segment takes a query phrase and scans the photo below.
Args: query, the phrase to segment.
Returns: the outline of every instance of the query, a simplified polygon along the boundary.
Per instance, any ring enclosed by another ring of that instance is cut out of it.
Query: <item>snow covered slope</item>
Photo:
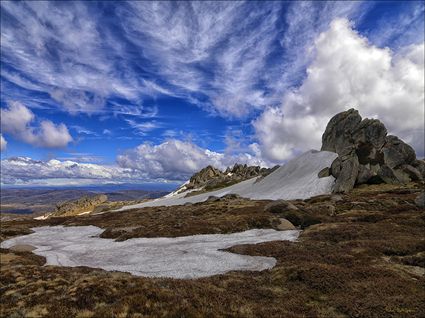
[[[305,199],[317,195],[329,193],[331,192],[334,181],[333,177],[318,178],[318,172],[325,167],[329,167],[338,154],[331,152],[310,150],[282,166],[275,171],[264,178],[257,181],[257,178],[250,179],[220,190],[213,191],[185,198],[186,192],[174,195],[171,197],[164,197],[151,201],[123,207],[117,211],[153,206],[161,206],[180,205],[189,202],[193,203],[205,201],[210,196],[215,196],[220,197],[229,194],[237,194],[243,197],[253,199],[269,199],[273,200],[280,199]]]

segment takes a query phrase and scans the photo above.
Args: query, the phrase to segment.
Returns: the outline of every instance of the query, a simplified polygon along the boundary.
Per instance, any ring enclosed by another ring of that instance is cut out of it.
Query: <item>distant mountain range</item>
[[[158,191],[172,191],[176,189],[181,183],[175,183],[171,182],[169,183],[140,183],[136,184],[130,183],[125,183],[115,184],[115,183],[96,185],[74,186],[61,185],[59,186],[51,186],[29,185],[22,186],[10,185],[2,185],[0,190],[7,189],[18,189],[27,190],[31,189],[50,190],[83,190],[92,191],[98,193],[106,192],[110,191],[133,190]]]
[[[123,189],[116,185],[109,186],[69,188],[56,189],[36,188],[27,188],[23,189],[13,188],[5,188],[1,189],[1,200],[0,209],[1,213],[30,214],[36,214],[49,212],[54,210],[57,204],[67,201],[76,200],[84,196],[94,196],[100,193],[107,195],[109,201],[115,202],[118,201],[133,201],[157,198],[166,195],[169,191],[153,190],[128,189]]]

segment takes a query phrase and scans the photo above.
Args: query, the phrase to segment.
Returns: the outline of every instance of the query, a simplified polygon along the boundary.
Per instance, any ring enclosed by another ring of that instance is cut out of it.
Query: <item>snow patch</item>
[[[332,176],[321,178],[318,177],[318,173],[325,167],[329,167],[338,154],[331,152],[310,150],[280,167],[272,173],[262,179],[257,177],[250,179],[222,189],[184,198],[187,192],[176,194],[171,197],[164,197],[151,201],[123,207],[115,211],[154,206],[162,206],[181,205],[188,202],[195,203],[207,200],[209,196],[221,197],[230,193],[239,195],[245,198],[254,199],[266,199],[273,200],[282,199],[286,200],[297,199],[306,199],[318,195],[331,193],[335,180]]]
[[[221,251],[235,245],[244,244],[252,244],[271,241],[282,240],[296,241],[300,232],[295,230],[285,231],[277,231],[270,229],[255,229],[233,234],[221,234],[199,235],[171,238],[137,238],[119,242],[98,237],[104,230],[94,226],[75,226],[71,227],[57,226],[32,228],[34,233],[28,235],[17,237],[4,241],[0,244],[1,248],[9,248],[16,245],[29,244],[35,247],[34,253],[46,257],[47,261],[46,265],[57,265],[73,267],[78,266],[86,266],[94,268],[99,268],[109,271],[117,271],[128,272],[134,275],[152,277],[169,277],[183,279],[205,277],[224,273],[235,270],[241,270],[260,271],[272,268],[276,262],[274,258],[266,257],[242,255]]]
[[[76,215],[79,215],[77,216],[84,215],[91,213],[93,211],[84,211],[86,212],[82,212]]]
[[[187,188],[188,183],[189,185],[190,180],[187,181],[183,184],[176,190],[164,196],[164,198],[168,198],[173,197],[180,193],[184,192]]]
[[[52,214],[52,213],[44,215],[38,217],[34,217],[35,220],[45,220],[49,218]]]

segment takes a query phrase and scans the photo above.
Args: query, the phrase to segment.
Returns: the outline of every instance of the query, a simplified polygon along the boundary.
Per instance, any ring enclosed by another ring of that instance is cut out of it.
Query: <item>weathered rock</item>
[[[397,167],[405,162],[404,158],[401,153],[400,153],[393,148],[384,148],[383,151],[384,157],[384,161],[388,167],[393,168]]]
[[[356,155],[354,155],[349,159],[343,161],[341,165],[341,170],[337,179],[336,180],[333,191],[336,193],[346,193],[351,190],[354,186],[357,178],[358,173],[359,165],[358,159]]]
[[[205,202],[216,202],[221,200],[222,199],[216,196],[209,196],[206,200]]]
[[[416,155],[413,148],[395,136],[387,135],[387,131],[383,123],[375,119],[362,119],[357,110],[351,109],[336,115],[330,120],[322,137],[322,150],[335,152],[339,155],[333,162],[330,168],[330,174],[336,178],[334,192],[346,192],[356,185],[380,183],[406,183],[412,181],[420,181],[425,179],[425,162],[416,159]]]
[[[201,170],[197,173],[196,173],[191,177],[189,182],[186,186],[187,190],[188,189],[198,188],[199,185],[203,185],[208,181],[214,178],[221,177],[223,177],[223,173],[219,170],[211,166],[207,166]]]
[[[318,174],[318,177],[321,178],[327,177],[331,175],[330,169],[329,167],[325,167],[327,168],[323,168]]]
[[[415,199],[415,203],[417,207],[421,208],[425,208],[425,192],[421,192]]]
[[[297,211],[298,209],[295,205],[290,202],[283,200],[278,200],[270,203],[265,206],[264,209],[265,212],[276,213],[280,213],[286,211]]]
[[[336,177],[334,178],[339,178],[340,172],[342,167],[341,164],[342,163],[340,158],[338,157],[332,162],[330,170],[332,176]]]
[[[422,179],[425,179],[425,161],[423,160],[415,160],[412,164],[413,167],[417,169],[420,173],[422,177]]]
[[[356,153],[359,159],[359,163],[362,165],[376,165],[383,164],[384,162],[384,157],[383,153],[372,146],[372,144],[364,144],[360,143],[356,149]]]
[[[373,175],[376,175],[380,168],[380,165],[378,164],[371,164],[368,166]]]
[[[293,224],[293,225],[298,226],[302,229],[304,229],[312,225],[316,224],[321,223],[321,219],[309,213],[299,210],[295,210],[293,211],[286,211],[279,213],[279,216],[284,218],[286,219]]]
[[[351,109],[340,113],[336,115],[330,120],[322,137],[322,151],[328,151],[335,152],[339,154],[344,148],[353,144],[352,136],[362,119],[357,110]]]
[[[236,164],[232,167],[228,167],[224,172],[212,166],[208,166],[196,173],[190,178],[189,182],[185,184],[176,191],[176,193],[181,193],[185,191],[197,189],[207,191],[218,189],[255,177],[263,177],[267,175],[278,168],[280,166],[276,166],[272,168],[262,168],[259,166],[250,166],[240,164]]]
[[[414,167],[410,165],[406,164],[402,165],[401,166],[399,169],[401,171],[405,174],[411,179],[409,180],[418,181],[422,181],[423,179],[423,177],[420,171]]]
[[[362,165],[359,165],[359,169],[356,181],[356,184],[364,184],[368,182],[375,174],[366,166]]]
[[[221,197],[222,200],[232,200],[241,199],[242,197],[240,195],[236,194],[227,194]]]
[[[277,229],[280,230],[284,231],[287,230],[295,230],[296,228],[291,222],[284,218],[279,218],[280,224],[277,225]]]
[[[386,183],[389,184],[396,184],[400,183],[400,181],[394,173],[394,172],[391,168],[386,165],[382,165],[378,171],[377,176]]]
[[[393,172],[396,177],[398,181],[398,182],[395,183],[398,183],[406,184],[412,181],[412,179],[408,176],[410,175],[406,173],[400,169],[393,169]]]
[[[409,164],[413,163],[416,159],[416,155],[414,149],[409,145],[405,143],[397,137],[389,134],[386,138],[386,142],[383,149],[385,162],[389,167],[393,168],[398,166],[402,164]]]
[[[383,124],[379,120],[366,118],[362,120],[356,128],[352,136],[353,143],[356,144],[358,149],[360,145],[371,145],[371,148],[379,149],[382,148],[386,141],[387,130]]]

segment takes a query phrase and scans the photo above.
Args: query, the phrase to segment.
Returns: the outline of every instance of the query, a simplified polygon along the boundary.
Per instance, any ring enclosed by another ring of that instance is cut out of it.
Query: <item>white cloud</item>
[[[0,150],[1,152],[6,150],[7,146],[7,142],[3,136],[4,135],[0,134]]]
[[[1,184],[28,185],[32,184],[43,185],[73,185],[119,183],[180,181],[186,180],[194,173],[208,165],[212,165],[222,169],[235,163],[246,163],[250,165],[259,165],[264,166],[268,164],[257,157],[261,153],[254,143],[251,147],[251,153],[245,153],[237,155],[228,155],[201,148],[192,143],[172,139],[158,145],[143,144],[117,157],[117,165],[105,165],[81,162],[86,154],[70,154],[75,158],[71,160],[62,160],[54,159],[46,161],[40,161],[25,157],[17,157],[1,160]]]
[[[98,136],[98,133],[96,132],[81,126],[77,125],[71,125],[70,128],[74,129],[77,133],[81,135],[85,135]]]
[[[194,173],[209,165],[222,169],[235,163],[246,163],[249,165],[255,165],[266,166],[269,164],[256,156],[260,153],[253,145],[251,149],[251,153],[242,153],[238,155],[230,155],[223,153],[214,152],[200,147],[190,142],[186,142],[174,139],[171,139],[159,145],[142,144],[135,148],[128,151],[117,157],[117,162],[121,167],[134,169],[147,174],[150,179],[164,178],[170,180],[186,180]]]
[[[105,99],[111,96],[118,96],[132,100],[137,99],[144,86],[122,57],[126,55],[122,43],[117,43],[110,30],[99,27],[99,16],[83,3],[71,2],[59,5],[55,3],[34,1],[25,3],[9,2],[2,2],[1,7],[5,17],[13,17],[8,19],[2,18],[1,46],[2,56],[2,62],[9,67],[2,69],[2,76],[7,80],[23,88],[47,93],[67,111],[74,113],[79,112],[92,113],[104,111]],[[156,90],[150,86],[146,91],[151,94]]]
[[[148,132],[162,127],[162,124],[154,120],[153,121],[145,122],[138,122],[132,119],[125,119],[126,122],[135,130],[137,134],[144,136]]]
[[[61,184],[82,184],[117,183],[143,179],[143,175],[137,173],[128,169],[124,169],[114,166],[106,166],[88,163],[80,163],[68,160],[62,161],[54,159],[47,161],[39,161],[24,157],[8,158],[1,161],[1,180],[3,184]]]
[[[281,72],[277,73],[276,84],[276,94],[281,95],[285,90],[298,84],[305,76],[305,70],[313,57],[311,50],[312,43],[317,36],[328,28],[330,22],[336,18],[341,17],[346,17],[350,19],[361,20],[363,14],[367,12],[369,6],[374,5],[368,2],[352,1],[337,2],[309,1],[295,1],[290,3],[285,15],[286,29],[280,41],[285,53],[282,60]]]
[[[53,148],[64,147],[73,140],[66,126],[62,123],[57,125],[49,120],[42,120],[39,127],[30,126],[35,119],[34,113],[28,108],[19,102],[13,101],[8,104],[8,108],[1,109],[1,126],[2,132],[10,134],[16,138],[29,144],[42,147]]]
[[[280,4],[271,2],[258,5],[241,2],[187,2],[183,3],[163,2],[131,2],[129,6],[121,6],[117,11],[127,39],[143,50],[144,57],[152,61],[155,74],[165,80],[173,88],[165,93],[172,91],[173,95],[183,97],[209,111],[218,113],[224,116],[240,117],[249,114],[252,110],[264,107],[269,99],[263,90],[256,87],[260,81],[266,82],[270,72],[266,70],[267,58],[278,32],[275,26],[280,14]],[[201,94],[208,97],[207,101],[198,99],[195,94]]]
[[[277,161],[288,159],[296,153],[311,148],[320,148],[322,134],[330,117],[339,112],[352,107],[357,108],[364,117],[379,118],[386,126],[390,133],[398,135],[407,142],[411,142],[419,154],[423,154],[424,126],[424,44],[411,45],[396,53],[387,48],[379,48],[369,43],[367,39],[356,33],[347,19],[335,19],[327,31],[319,35],[313,47],[315,57],[307,69],[307,76],[301,86],[285,94],[281,107],[272,107],[266,110],[254,123],[263,154],[268,159]]]
[[[281,2],[268,2],[257,5],[251,2],[189,2],[176,4],[171,2],[131,2],[129,6],[121,6],[117,11],[122,26],[129,41],[142,48],[144,57],[152,61],[154,73],[171,85],[173,94],[182,97],[207,110],[225,117],[243,117],[272,105],[278,104],[283,92],[303,77],[305,66],[310,58],[308,50],[314,37],[326,28],[331,20],[338,16],[360,18],[370,4],[354,1],[340,3],[292,2],[283,7]],[[284,32],[277,26],[285,20]],[[207,99],[199,99],[197,94],[206,95]],[[285,59],[276,58],[284,52]]]

